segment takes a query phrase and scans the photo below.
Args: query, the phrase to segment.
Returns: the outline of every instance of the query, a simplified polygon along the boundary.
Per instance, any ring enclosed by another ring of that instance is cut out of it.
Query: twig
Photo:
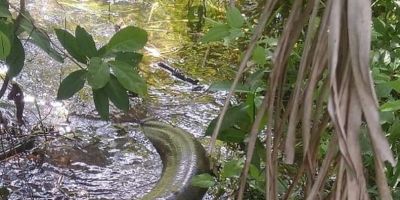
[[[204,68],[205,64],[206,64],[207,58],[209,54],[210,50],[210,46],[207,46],[207,47],[202,63],[201,68]]]
[[[157,3],[153,3],[151,8],[147,22],[148,24],[150,22],[154,11],[156,8],[157,5],[158,7],[158,3],[156,2]]]
[[[240,64],[239,69],[235,78],[230,88],[229,93],[226,99],[222,110],[220,115],[218,116],[218,120],[210,141],[210,145],[208,150],[211,155],[215,145],[216,139],[219,133],[222,123],[224,117],[226,113],[231,99],[234,93],[234,91],[243,73],[247,63],[251,56],[254,48],[263,31],[266,24],[271,14],[274,7],[278,0],[273,0],[271,1],[266,1],[262,14],[259,19],[260,23],[259,23],[254,31],[250,41],[248,47]]]
[[[36,98],[34,99],[34,103],[36,110],[37,110],[39,119],[40,127],[42,130],[45,130],[44,123],[43,125],[43,120],[41,114],[39,106],[37,102]],[[47,142],[47,137],[45,134],[45,139]]]

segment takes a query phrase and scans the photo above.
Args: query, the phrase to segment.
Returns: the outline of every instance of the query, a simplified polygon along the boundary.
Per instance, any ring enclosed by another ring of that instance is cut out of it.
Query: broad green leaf
[[[93,96],[96,109],[100,115],[102,119],[107,120],[109,119],[109,102],[107,94],[104,89],[105,88],[101,88],[103,89],[93,90]]]
[[[400,138],[400,120],[397,120],[394,122],[393,123],[389,129],[389,134],[388,136],[390,143],[393,143],[398,141],[398,138]]]
[[[380,124],[389,123],[393,122],[395,118],[394,112],[380,112],[379,115]]]
[[[24,32],[24,31],[29,35],[33,32],[34,28],[33,24],[33,20],[29,12],[25,11],[25,12],[21,14],[21,17],[18,29],[18,33]]]
[[[106,45],[102,46],[102,47],[98,49],[97,57],[103,57],[104,58],[108,56],[107,51],[107,45]],[[110,54],[111,56],[111,53]]]
[[[31,33],[31,41],[37,46],[43,50],[51,57],[57,61],[60,62],[64,62],[64,59],[59,52],[56,51],[51,45],[50,39],[48,35],[41,29],[34,29]]]
[[[230,32],[229,33],[230,29],[229,25],[225,24],[221,24],[223,25],[218,25],[210,29],[200,40],[200,42],[204,43],[214,41],[218,41],[223,39],[224,37],[229,36]]]
[[[211,25],[211,26],[215,26],[223,24],[219,22],[214,20],[214,19],[208,17],[204,17],[205,21]]]
[[[247,106],[247,112],[250,117],[251,117],[252,121],[254,120],[256,113],[256,108],[255,99],[256,95],[253,93],[249,93],[246,98],[245,103]]]
[[[386,27],[385,22],[378,18],[374,18],[373,23],[373,27],[376,32],[382,35],[386,32],[386,28],[384,27]]]
[[[18,31],[18,33],[22,32],[26,32],[30,37],[30,42],[31,42],[40,48],[44,51],[51,57],[57,61],[59,62],[63,62],[64,60],[60,53],[55,50],[51,45],[50,39],[46,32],[41,29],[34,27],[32,23],[33,23],[33,19],[32,18],[28,12],[24,12],[21,16],[21,20],[19,24]]]
[[[376,89],[377,96],[381,98],[384,97],[389,97],[391,92],[393,88],[389,82],[383,82],[375,85]]]
[[[115,76],[111,75],[110,81],[107,83],[104,89],[110,99],[116,107],[124,111],[128,111],[129,109],[129,98],[127,92],[127,91],[118,81]]]
[[[241,37],[244,36],[244,32],[240,29],[238,28],[230,28],[229,31],[229,35],[223,38],[224,44],[225,46],[229,46],[231,42],[236,40],[236,39]]]
[[[8,19],[1,18],[0,21],[0,31],[7,36],[7,37],[10,41],[11,43],[11,40],[14,36],[14,25],[12,21],[10,20],[6,20]]]
[[[240,105],[232,107],[227,110],[226,116],[230,116],[228,117],[224,117],[224,118],[221,125],[220,133],[221,135],[224,131],[228,131],[226,132],[228,133],[233,130],[230,128],[239,129],[247,133],[250,127],[251,123],[251,118],[248,113],[247,111],[248,107],[248,105],[244,104],[240,104]],[[217,117],[210,122],[210,123],[206,131],[205,135],[211,135],[215,127],[217,121]],[[235,137],[237,136],[232,136]]]
[[[229,36],[232,40],[243,36],[244,36],[244,34],[243,30],[236,28],[232,28],[229,30],[230,34]]]
[[[108,51],[119,52],[119,51],[124,52],[134,52],[144,47],[147,41],[147,32],[143,29],[132,26],[127,26],[129,27],[124,28],[119,31],[112,37],[107,45],[107,49]]]
[[[84,84],[86,80],[87,71],[85,70],[78,70],[71,73],[65,78],[62,81],[58,90],[57,96],[57,100],[62,100],[67,99],[71,97],[80,90],[84,87]]]
[[[15,35],[14,37],[13,44],[11,48],[11,52],[7,58],[6,57],[6,62],[9,68],[7,73],[10,77],[14,77],[18,75],[21,71],[24,65],[25,56],[25,52],[21,42]]]
[[[241,160],[232,160],[225,163],[221,173],[221,176],[225,178],[235,177],[239,177],[243,167],[243,161]]]
[[[76,41],[78,45],[79,48],[83,54],[89,58],[93,57],[97,55],[97,50],[92,36],[83,28],[79,26],[77,26],[75,32]]]
[[[0,59],[4,59],[10,54],[11,50],[11,44],[9,39],[6,34],[0,31]]]
[[[73,58],[82,63],[87,64],[87,60],[86,58],[81,51],[79,45],[78,47],[78,42],[77,40],[72,34],[65,30],[59,29],[55,29],[55,33],[56,33],[58,39],[62,45]]]
[[[126,63],[134,67],[136,67],[141,61],[143,57],[143,55],[139,53],[129,52],[120,52],[116,54],[116,56],[115,60],[117,61],[121,61]]]
[[[260,162],[265,162],[266,158],[266,153],[265,147],[262,142],[261,142],[259,138],[257,138],[255,147],[255,151],[253,155],[252,162],[250,163],[257,165],[255,166],[260,166]]]
[[[191,181],[191,185],[197,187],[204,188],[208,188],[214,186],[216,182],[215,181],[214,177],[207,173],[202,173],[204,174],[200,174],[193,177]]]
[[[235,7],[230,7],[227,11],[227,21],[230,27],[235,28],[241,28],[243,26],[244,22],[244,18],[241,14],[239,10]]]
[[[111,61],[113,62],[109,62],[115,75],[120,83],[128,90],[132,92],[134,92],[144,97],[147,93],[147,87],[145,82],[134,69],[133,67],[128,64],[124,62],[116,61]]]
[[[395,111],[400,110],[400,100],[395,100],[397,101],[390,101],[384,104],[380,107],[380,110],[383,112],[388,112],[392,111],[391,112]]]
[[[260,46],[257,45],[254,50],[252,55],[252,59],[259,65],[265,65],[266,63],[266,52],[264,48]]]
[[[5,5],[1,5],[0,3],[0,17],[11,18],[12,16],[8,8],[9,7]]]
[[[212,84],[209,88],[208,90],[213,91],[229,91],[232,84],[232,82],[230,81],[220,81],[222,82],[217,82]],[[235,92],[244,93],[251,93],[250,86],[241,84],[237,84],[236,89],[235,87]]]
[[[246,138],[247,132],[233,127],[231,127],[226,129],[225,129],[219,133],[217,139],[225,142],[238,143],[243,143],[244,139]]]
[[[265,90],[266,86],[265,87],[265,83],[266,85],[264,77],[267,70],[265,69],[260,69],[256,71],[250,74],[250,75],[247,79],[245,84],[248,85],[250,85],[251,90],[257,92]]]
[[[265,176],[257,167],[252,164],[251,163],[249,170],[249,174],[251,178],[256,180],[259,181],[263,181]]]
[[[389,82],[389,84],[396,92],[400,93],[400,79],[397,79],[397,80]]]
[[[102,88],[109,82],[110,76],[110,70],[108,64],[103,62],[103,60],[97,57],[90,58],[90,62],[88,66],[88,72],[87,79],[89,84],[93,89],[97,89]]]

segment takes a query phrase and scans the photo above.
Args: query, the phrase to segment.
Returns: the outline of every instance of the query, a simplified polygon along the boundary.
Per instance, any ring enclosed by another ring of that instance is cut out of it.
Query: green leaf
[[[389,129],[388,134],[389,132],[388,139],[389,137],[389,142],[392,144],[394,144],[394,142],[397,142],[400,137],[400,120],[396,120],[396,122],[395,120]]]
[[[12,21],[10,20],[6,20],[8,19],[1,18],[0,21],[0,31],[5,34],[10,41],[11,43],[11,41],[14,36],[14,25]]]
[[[394,121],[395,117],[394,112],[380,112],[379,114],[380,124],[390,123]]]
[[[107,120],[109,119],[109,102],[107,94],[104,90],[104,88],[96,90],[93,90],[93,96],[96,109],[100,115],[102,119]]]
[[[400,93],[400,79],[397,79],[397,80],[389,82],[388,84],[395,90],[396,90],[396,92]]]
[[[254,50],[253,52],[252,59],[259,65],[265,65],[266,63],[266,52],[264,48],[260,46],[257,45]]]
[[[376,92],[378,97],[380,98],[385,97],[389,97],[391,92],[393,88],[390,84],[389,82],[384,82],[376,84]]]
[[[225,24],[220,24],[222,25],[218,25],[210,29],[200,40],[200,42],[204,43],[213,41],[217,41],[221,40],[225,37],[230,35],[230,29],[229,25]]]
[[[257,138],[255,146],[255,149],[251,163],[257,166],[260,166],[260,161],[263,162],[265,162],[266,156],[265,152],[266,152],[265,148],[263,144],[260,140],[261,139]],[[247,150],[247,145],[246,148]]]
[[[217,82],[212,84],[209,88],[208,90],[213,91],[229,91],[232,84],[232,81],[220,81],[222,82]],[[237,84],[236,89],[235,87],[235,92],[244,93],[251,93],[250,87],[249,85]]]
[[[84,55],[89,58],[93,57],[97,55],[97,50],[92,36],[83,28],[79,26],[77,26],[75,31],[76,41],[79,48]]]
[[[46,32],[41,29],[34,27],[32,23],[33,23],[33,19],[32,18],[28,12],[24,12],[21,16],[21,20],[19,24],[18,31],[19,32],[25,31],[30,37],[30,41],[37,46],[47,53],[48,55],[54,59],[59,62],[63,62],[64,60],[60,53],[59,53],[53,48],[52,48],[49,36],[46,33]]]
[[[230,27],[235,28],[241,28],[243,26],[244,22],[244,18],[241,14],[239,10],[235,7],[230,7],[227,11],[227,21]]]
[[[249,170],[249,174],[251,178],[256,180],[259,181],[263,181],[265,176],[264,175],[257,167],[252,164],[251,163]]]
[[[376,32],[383,35],[386,31],[386,30],[385,26],[386,28],[385,22],[378,18],[374,18],[373,21],[373,27]]]
[[[246,138],[247,132],[233,127],[231,127],[226,129],[225,129],[219,133],[217,139],[225,142],[238,143],[236,144],[243,143],[244,139]]]
[[[224,131],[226,131],[226,134],[233,134],[237,133],[236,131],[232,131],[232,128],[239,130],[240,130],[247,133],[250,127],[252,121],[250,116],[249,115],[247,110],[249,105],[244,104],[240,104],[240,105],[232,107],[227,110],[226,116],[230,116],[228,117],[224,117],[224,118],[221,125],[220,132],[219,134],[223,134]],[[211,135],[215,127],[217,121],[217,117],[211,121],[211,122],[206,131],[205,135],[207,136]],[[222,138],[221,137],[220,135],[218,139]],[[232,138],[236,137],[237,136],[232,136]]]
[[[14,36],[13,44],[11,48],[11,52],[7,58],[6,57],[6,62],[9,67],[8,74],[10,77],[14,77],[18,75],[21,71],[24,65],[25,56],[25,52],[21,42],[18,37]]]
[[[53,48],[52,48],[49,36],[41,29],[34,29],[31,33],[30,38],[31,36],[31,41],[37,46],[43,50],[51,57],[57,61],[59,62],[63,62],[64,60],[60,53],[58,52]]]
[[[58,90],[57,96],[57,100],[62,100],[67,99],[71,97],[85,86],[84,85],[86,79],[87,71],[85,70],[78,70],[71,73],[65,78],[62,81]]]
[[[4,59],[10,54],[11,50],[11,44],[9,39],[7,35],[4,33],[0,31],[0,59]]]
[[[110,78],[110,71],[109,66],[105,63],[101,59],[97,57],[90,58],[90,62],[88,66],[88,72],[87,79],[89,84],[93,89],[97,89],[102,88],[109,82]]]
[[[18,29],[18,33],[20,33],[24,31],[29,35],[33,32],[34,28],[33,24],[33,20],[29,12],[26,11],[19,16],[21,17]]]
[[[110,99],[116,107],[124,111],[128,111],[129,109],[129,98],[126,90],[118,81],[115,76],[112,75],[110,79],[110,80],[105,87],[105,91]]]
[[[219,22],[214,20],[214,19],[208,17],[204,17],[205,21],[212,26],[215,26],[223,24]]]
[[[214,177],[207,173],[202,173],[204,174],[200,174],[193,177],[191,181],[191,185],[197,187],[204,188],[208,188],[214,186],[216,182],[215,183]]]
[[[58,39],[62,45],[73,58],[82,63],[87,64],[87,60],[85,56],[81,53],[80,48],[78,45],[78,41],[77,40],[72,34],[65,30],[59,29],[55,29],[55,33],[56,33]]]
[[[143,57],[143,55],[139,53],[129,52],[120,52],[116,54],[116,56],[115,60],[117,61],[121,61],[126,63],[134,67],[136,67],[141,61]]]
[[[233,41],[237,40],[236,39],[241,37],[244,36],[244,32],[240,29],[236,28],[230,28],[229,33],[229,35],[225,37],[224,38],[224,44],[227,46]]]
[[[400,110],[400,100],[395,100],[397,101],[390,101],[384,104],[380,107],[380,110],[383,112],[387,112]]]
[[[235,177],[239,177],[241,173],[243,166],[243,161],[241,160],[232,160],[225,163],[223,169],[221,173],[221,176],[225,178]]]
[[[100,49],[98,49],[97,57],[106,57],[107,55],[107,45],[102,46]]]
[[[107,45],[107,49],[108,51],[119,52],[119,51],[126,52],[133,52],[143,48],[147,41],[147,32],[143,29],[132,26],[128,26],[128,27],[122,29],[115,34],[111,39]]]
[[[133,68],[133,67],[128,64],[124,62],[116,61],[112,61],[108,63],[111,65],[113,72],[117,78],[120,83],[128,90],[132,92],[134,92],[144,97],[147,93],[147,87],[145,82]]]
[[[11,18],[12,16],[9,10],[7,5],[1,4],[0,5],[0,17]]]

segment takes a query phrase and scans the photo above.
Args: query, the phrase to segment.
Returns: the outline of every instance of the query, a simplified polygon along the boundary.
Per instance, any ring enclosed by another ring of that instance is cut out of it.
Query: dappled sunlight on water
[[[0,172],[0,186],[5,186],[12,191],[9,199],[33,198],[64,198],[69,197],[79,199],[123,199],[138,198],[150,190],[160,175],[162,167],[159,157],[150,143],[133,123],[117,124],[99,120],[91,98],[91,92],[87,87],[71,99],[61,102],[55,101],[58,86],[65,76],[78,68],[67,59],[63,64],[54,61],[39,49],[28,43],[24,43],[27,53],[25,68],[16,81],[23,86],[26,98],[25,119],[29,128],[39,125],[38,121],[54,127],[55,135],[49,135],[48,142],[44,142],[42,137],[38,143],[36,150],[43,152],[44,157],[42,163],[17,156],[1,163]],[[202,136],[208,124],[216,115],[223,101],[225,93],[211,93],[206,90],[212,81],[226,79],[233,74],[234,68],[224,61],[223,56],[236,61],[238,52],[232,53],[227,47],[219,46],[204,47],[195,42],[196,34],[188,28],[187,9],[187,1],[182,0],[172,3],[168,1],[114,1],[110,2],[94,0],[39,0],[28,1],[27,8],[39,26],[46,27],[48,31],[59,28],[74,30],[76,25],[80,25],[91,33],[98,44],[104,44],[119,27],[134,25],[147,29],[150,39],[143,52],[145,56],[140,68],[149,85],[149,97],[145,99],[147,115],[182,128],[198,137]],[[200,80],[199,85],[193,85],[175,78],[169,73],[153,64],[160,61],[168,63],[193,79]],[[221,49],[225,49],[225,54],[216,54]],[[112,111],[117,117],[118,111],[113,107]],[[140,100],[135,104],[141,104]]]

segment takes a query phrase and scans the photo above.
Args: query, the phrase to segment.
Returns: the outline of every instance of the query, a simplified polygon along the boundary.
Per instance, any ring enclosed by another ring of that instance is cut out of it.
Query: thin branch
[[[239,69],[229,91],[229,93],[226,99],[220,115],[219,114],[218,120],[215,127],[213,132],[208,150],[211,156],[215,145],[216,139],[219,133],[225,113],[226,113],[231,99],[234,93],[234,91],[243,73],[247,63],[251,56],[254,48],[257,42],[261,36],[267,22],[271,14],[273,9],[278,1],[279,0],[273,0],[269,1],[266,1],[261,17],[260,15],[259,23],[254,31],[250,41],[248,47],[240,64]]]

